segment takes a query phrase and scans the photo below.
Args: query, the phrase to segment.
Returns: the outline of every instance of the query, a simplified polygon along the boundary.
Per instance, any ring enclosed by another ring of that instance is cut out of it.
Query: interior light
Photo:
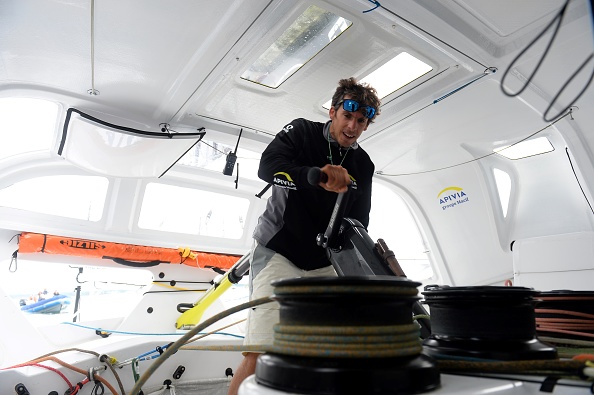
[[[506,146],[493,150],[494,152],[507,158],[514,160],[524,158],[549,152],[554,151],[554,148],[550,142],[546,137],[540,137],[524,141],[512,145]]]

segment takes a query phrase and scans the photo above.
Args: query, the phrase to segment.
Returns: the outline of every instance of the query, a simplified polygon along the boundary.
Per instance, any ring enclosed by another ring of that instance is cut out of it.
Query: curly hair
[[[353,77],[345,79],[341,79],[337,88],[332,98],[332,106],[336,109],[338,109],[339,104],[347,94],[352,99],[357,101],[363,105],[361,106],[370,106],[375,108],[376,112],[373,118],[369,119],[368,123],[372,123],[375,118],[380,114],[381,101],[378,97],[376,89],[365,83],[360,83]]]

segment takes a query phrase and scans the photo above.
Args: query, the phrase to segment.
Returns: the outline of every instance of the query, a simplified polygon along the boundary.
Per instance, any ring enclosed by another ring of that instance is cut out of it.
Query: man
[[[358,145],[357,140],[379,113],[380,101],[374,88],[357,82],[354,78],[340,80],[333,96],[329,113],[330,121],[325,124],[298,118],[285,126],[263,152],[258,173],[260,178],[273,184],[272,194],[254,232],[254,247],[252,251],[250,269],[250,298],[254,299],[269,296],[273,293],[272,281],[287,278],[319,276],[337,276],[323,249],[317,245],[316,236],[326,230],[337,198],[336,193],[346,192],[351,184],[352,188],[344,216],[359,220],[364,226],[368,226],[371,203],[371,190],[374,165],[365,151]],[[273,325],[279,321],[278,303],[274,302],[259,306],[249,311],[244,345],[271,345],[273,341]],[[235,395],[242,381],[255,372],[258,353],[247,351],[231,382],[229,395]],[[307,176],[311,167],[319,167],[328,179],[314,186],[309,184]]]

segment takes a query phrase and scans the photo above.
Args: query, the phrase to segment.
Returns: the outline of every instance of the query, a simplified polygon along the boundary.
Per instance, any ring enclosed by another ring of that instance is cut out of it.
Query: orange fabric
[[[110,259],[121,259],[136,262],[152,262],[156,261],[173,264],[185,264],[191,266],[203,268],[214,267],[224,269],[229,269],[239,260],[240,256],[223,254],[191,251],[194,253],[183,259],[182,254],[178,249],[114,243],[83,239],[25,232],[20,234],[18,253],[41,253],[70,255]]]

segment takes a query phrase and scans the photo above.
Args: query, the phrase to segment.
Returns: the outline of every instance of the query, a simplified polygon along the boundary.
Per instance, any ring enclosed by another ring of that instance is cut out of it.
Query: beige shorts
[[[252,251],[249,279],[250,283],[251,300],[272,295],[274,288],[270,282],[283,279],[301,277],[308,277],[337,276],[336,272],[332,266],[309,271],[299,269],[283,256],[255,242]],[[243,345],[272,345],[274,337],[273,326],[279,322],[279,302],[271,302],[249,310],[246,326],[246,333]]]

